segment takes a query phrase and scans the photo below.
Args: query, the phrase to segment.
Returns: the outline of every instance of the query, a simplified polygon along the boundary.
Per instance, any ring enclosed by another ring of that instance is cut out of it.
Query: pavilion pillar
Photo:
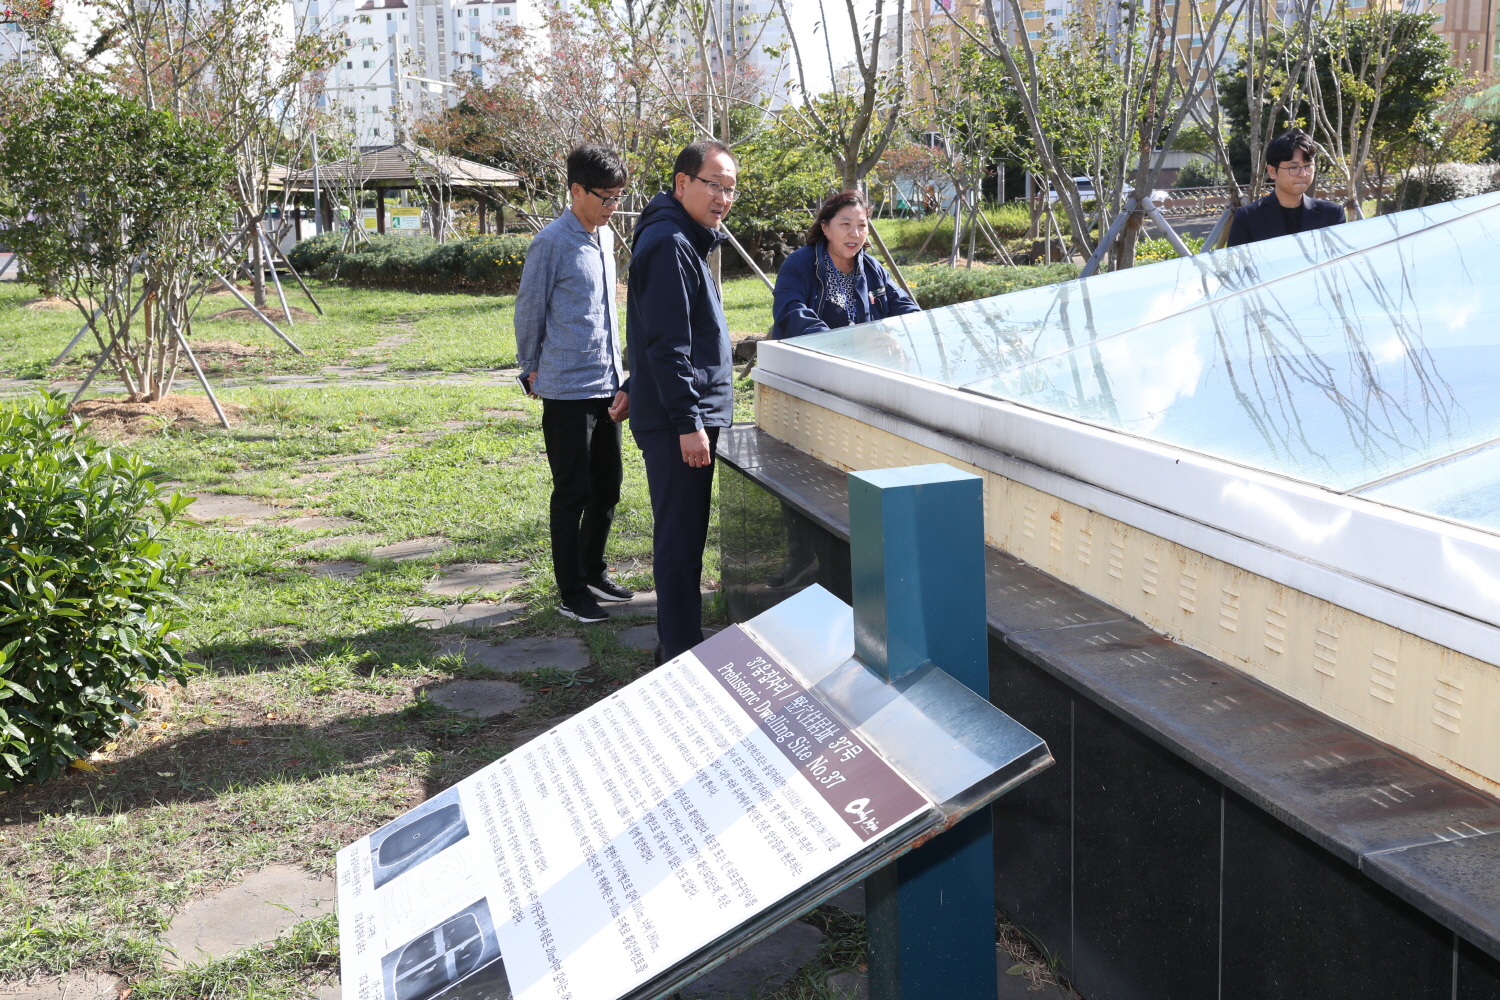
[[[481,236],[487,234],[487,201],[482,194],[477,197],[478,207],[478,231]]]
[[[381,188],[375,188],[376,204],[376,224],[377,233],[383,235],[386,233],[386,220],[385,189]]]

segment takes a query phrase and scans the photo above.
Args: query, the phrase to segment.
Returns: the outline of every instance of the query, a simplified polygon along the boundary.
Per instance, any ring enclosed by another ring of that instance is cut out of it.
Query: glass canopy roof
[[[1500,532],[1500,198],[1488,195],[796,339],[797,346],[1019,404],[1436,516]]]

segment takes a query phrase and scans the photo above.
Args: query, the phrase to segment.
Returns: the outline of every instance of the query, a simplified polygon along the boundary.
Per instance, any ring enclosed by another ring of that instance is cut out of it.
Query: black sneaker
[[[567,618],[583,623],[596,623],[605,621],[610,617],[590,595],[585,595],[562,602],[558,609],[559,614]]]
[[[596,581],[588,585],[589,590],[600,602],[617,603],[629,602],[635,596],[635,592],[618,584],[605,576],[603,576]]]

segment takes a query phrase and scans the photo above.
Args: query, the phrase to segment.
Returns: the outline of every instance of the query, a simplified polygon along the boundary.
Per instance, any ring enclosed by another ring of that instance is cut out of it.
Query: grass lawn
[[[271,521],[173,524],[167,539],[198,564],[184,597],[188,622],[182,642],[205,667],[183,691],[157,690],[140,726],[100,748],[90,770],[0,796],[0,982],[73,970],[112,970],[130,977],[136,998],[304,997],[337,972],[337,935],[334,917],[299,923],[272,945],[181,972],[161,971],[158,935],[186,903],[276,861],[328,874],[338,849],[651,668],[651,655],[620,645],[615,635],[639,619],[583,627],[556,615],[545,534],[549,482],[540,432],[540,405],[509,384],[456,384],[407,378],[372,386],[279,387],[253,377],[388,359],[355,351],[397,336],[411,339],[388,350],[390,371],[471,371],[509,366],[514,356],[510,298],[375,292],[318,287],[328,317],[294,327],[308,359],[281,350],[220,362],[215,372],[246,381],[220,394],[241,416],[232,431],[195,423],[157,424],[120,438],[119,446],[143,454],[185,491],[252,495],[287,515],[347,518],[354,526],[305,531]],[[485,637],[576,636],[586,642],[591,664],[574,674],[547,669],[513,676],[534,698],[518,712],[484,723],[456,716],[425,698],[429,687],[457,676],[488,676],[437,650],[458,634],[427,631],[405,622],[403,608],[450,602],[422,591],[442,563],[516,562],[523,580],[504,596],[525,611]],[[73,314],[29,311],[30,288],[0,283],[0,373],[36,377],[81,321]],[[626,483],[609,554],[619,577],[636,588],[651,587],[650,514],[640,456],[626,438]],[[808,918],[829,932],[824,954],[778,998],[824,997],[827,974],[862,961],[862,922],[821,910]],[[726,287],[733,329],[769,327],[769,293],[752,277]],[[196,338],[270,346],[274,339],[257,325],[223,320],[198,324]],[[418,538],[446,539],[442,553],[399,563],[375,558],[371,546]],[[341,581],[312,572],[331,561],[365,565],[364,574]],[[717,577],[717,552],[710,547],[705,579]],[[325,549],[303,546],[329,537],[348,539]]]
[[[266,349],[251,357],[225,357],[213,351],[203,357],[211,376],[315,373],[325,364],[387,362],[392,372],[453,372],[511,367],[516,363],[513,318],[514,297],[416,293],[350,288],[313,282],[313,290],[327,315],[282,327],[308,354],[304,357],[291,352],[257,320],[212,318],[243,307],[228,292],[205,297],[193,323],[195,341],[232,342]],[[96,347],[88,341],[58,369],[48,365],[85,320],[75,308],[34,311],[26,306],[37,298],[34,287],[16,282],[0,282],[0,378],[82,378],[96,356]],[[754,275],[725,281],[725,311],[731,331],[766,333],[771,325],[771,292]],[[375,355],[352,356],[352,351],[399,339],[407,340]],[[309,309],[309,302],[293,287],[288,289],[288,303],[295,309]],[[624,328],[623,298],[618,311]],[[269,296],[271,305],[278,306],[274,293]]]

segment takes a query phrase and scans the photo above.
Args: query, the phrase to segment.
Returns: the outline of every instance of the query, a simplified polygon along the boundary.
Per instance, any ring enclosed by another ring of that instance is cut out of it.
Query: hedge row
[[[977,266],[972,269],[936,264],[905,268],[904,273],[919,305],[926,309],[949,305],[1077,278],[1080,266],[1072,263],[1055,263],[1042,265],[1010,267],[998,266]]]
[[[453,291],[458,289],[510,293],[518,288],[530,237],[514,235],[484,235],[439,243],[428,236],[373,236],[344,250],[345,233],[326,233],[299,242],[288,254],[289,262],[301,272],[352,285],[420,291]]]

